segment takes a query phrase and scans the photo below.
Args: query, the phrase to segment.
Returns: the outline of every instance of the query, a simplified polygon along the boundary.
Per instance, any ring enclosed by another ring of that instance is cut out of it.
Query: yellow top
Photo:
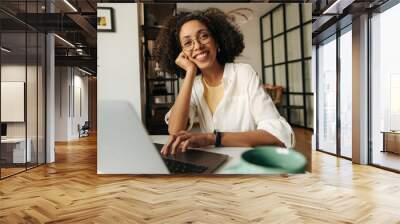
[[[223,97],[224,93],[224,91],[223,82],[217,86],[209,86],[203,78],[202,80],[204,84],[204,96],[205,100],[207,103],[212,114],[214,114],[215,111],[219,103]]]

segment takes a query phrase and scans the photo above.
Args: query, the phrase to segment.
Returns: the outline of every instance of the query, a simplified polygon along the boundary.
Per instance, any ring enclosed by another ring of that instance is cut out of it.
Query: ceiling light
[[[88,54],[84,53],[83,49],[79,48],[77,48],[76,51],[78,55],[86,55]]]
[[[60,36],[56,34],[53,35],[65,43],[73,48],[75,48],[75,45],[74,45],[70,42]]]
[[[78,67],[78,71],[79,70],[84,73],[90,76],[92,76],[92,74],[87,71],[82,69]]]
[[[254,11],[252,9],[248,8],[238,8],[227,12],[228,17],[234,22],[238,24],[243,24],[253,19],[254,15]]]
[[[1,46],[1,51],[3,51],[7,53],[10,53],[12,51],[6,48],[2,47]]]
[[[322,14],[326,14],[331,13],[331,12],[334,8],[335,10],[337,6],[340,1],[341,0],[337,0],[325,10],[324,11]]]
[[[69,2],[67,1],[69,0],[64,0],[64,1],[73,11],[78,12],[78,10]]]
[[[322,14],[342,14],[344,9],[354,2],[354,0],[337,0],[327,8]]]

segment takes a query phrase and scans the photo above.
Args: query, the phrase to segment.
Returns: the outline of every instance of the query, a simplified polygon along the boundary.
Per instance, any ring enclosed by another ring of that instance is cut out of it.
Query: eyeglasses
[[[211,38],[210,34],[208,32],[204,31],[203,31],[199,33],[197,38],[193,39],[185,39],[182,43],[182,49],[186,51],[190,51],[194,49],[195,44],[195,40],[199,43],[204,45],[209,43]]]

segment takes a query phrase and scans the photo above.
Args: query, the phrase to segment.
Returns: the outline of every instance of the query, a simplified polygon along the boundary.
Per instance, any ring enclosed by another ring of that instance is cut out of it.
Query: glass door
[[[335,34],[320,43],[317,48],[317,87],[318,91],[317,102],[318,113],[317,120],[318,125],[317,138],[317,149],[324,152],[348,159],[352,159],[352,66],[352,27],[351,24],[339,30],[337,30]]]
[[[45,163],[45,64],[46,56],[45,47],[46,43],[45,34],[7,14],[0,12],[0,45],[1,49],[0,64],[0,88],[1,92],[0,107],[1,139],[0,150],[0,179],[4,178],[37,166],[41,164]],[[46,9],[42,7],[46,1],[19,2],[16,4],[12,1],[0,3],[0,7],[5,6],[19,6],[14,8],[19,14],[28,13],[44,13]]]
[[[352,37],[351,26],[348,26],[347,28],[341,31],[340,42],[340,156],[348,158],[352,158]]]
[[[318,56],[317,57],[318,69],[317,73],[318,77],[318,84],[317,88],[318,94],[318,118],[317,123],[318,127],[317,140],[318,142],[317,149],[323,151],[333,154],[336,154],[337,149],[336,140],[337,127],[336,118],[336,97],[337,93],[336,88],[336,79],[337,75],[336,68],[336,34],[319,45],[317,51]]]
[[[27,58],[26,37],[26,31],[21,32],[2,32],[1,37],[1,75],[0,79],[1,81],[1,107],[0,105],[1,114],[2,136],[0,149],[1,151],[1,178],[6,177],[26,170],[26,162],[31,160],[31,151],[27,151],[27,146],[26,135],[27,131],[26,116],[26,91],[27,69],[26,62]]]

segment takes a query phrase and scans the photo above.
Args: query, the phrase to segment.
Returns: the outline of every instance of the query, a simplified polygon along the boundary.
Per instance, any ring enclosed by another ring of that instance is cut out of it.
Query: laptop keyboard
[[[172,174],[180,174],[197,173],[201,173],[208,169],[207,168],[207,167],[183,162],[169,159],[163,158],[164,161],[169,170]]]

